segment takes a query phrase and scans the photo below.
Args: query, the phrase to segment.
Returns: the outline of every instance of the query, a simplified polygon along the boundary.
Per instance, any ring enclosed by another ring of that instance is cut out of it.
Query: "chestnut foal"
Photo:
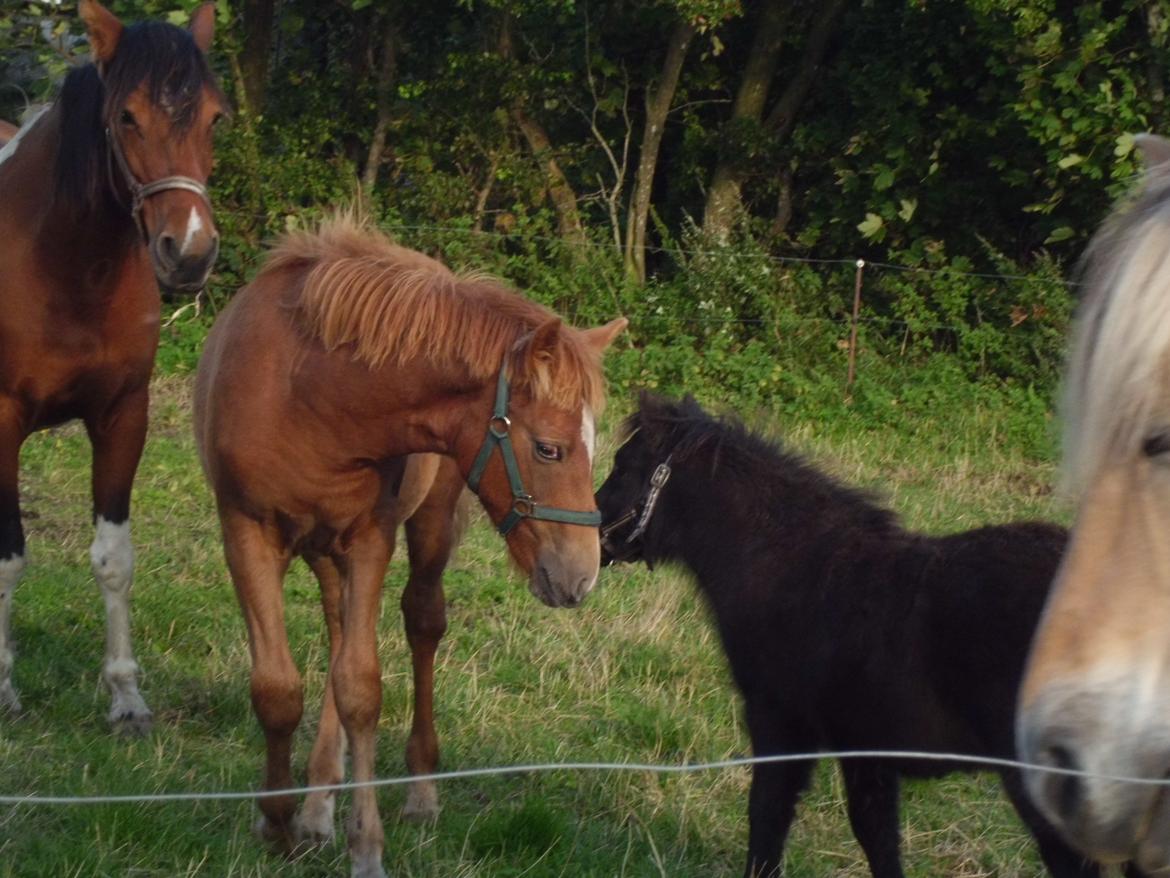
[[[344,740],[351,746],[354,781],[374,778],[375,734],[382,698],[376,631],[383,580],[400,523],[405,525],[412,572],[401,603],[414,666],[415,711],[405,759],[412,774],[433,772],[439,755],[431,712],[434,653],[446,626],[441,577],[451,548],[456,505],[466,479],[506,540],[512,558],[528,574],[531,592],[549,607],[576,607],[593,586],[599,566],[598,516],[592,496],[593,417],[605,399],[600,355],[626,323],[621,319],[587,332],[569,328],[550,312],[491,281],[457,277],[440,264],[341,217],[313,232],[292,234],[280,241],[253,283],[238,293],[209,336],[197,377],[195,416],[198,446],[218,504],[227,561],[247,626],[252,662],[252,703],[267,740],[265,790],[291,787],[290,743],[303,711],[302,682],[291,653],[283,617],[282,579],[294,554],[304,556],[320,582],[330,643],[329,682],[307,775],[310,785],[340,782]],[[260,833],[285,848],[331,837],[334,796],[311,793],[298,816],[293,796],[261,798]],[[372,787],[356,790],[348,830],[353,876],[382,876],[383,831]],[[417,782],[409,791],[406,812],[427,815],[438,810],[434,784]]]

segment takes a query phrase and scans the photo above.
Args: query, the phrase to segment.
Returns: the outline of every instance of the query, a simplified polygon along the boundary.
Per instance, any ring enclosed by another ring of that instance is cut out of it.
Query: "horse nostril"
[[[175,238],[171,234],[164,233],[159,236],[158,249],[165,263],[170,266],[174,266],[178,261],[180,257],[179,247]]]
[[[1060,817],[1066,821],[1072,821],[1081,806],[1083,791],[1082,777],[1069,774],[1053,774],[1050,783],[1052,804]],[[1079,771],[1080,765],[1070,749],[1062,745],[1050,745],[1041,752],[1041,761],[1059,769]]]

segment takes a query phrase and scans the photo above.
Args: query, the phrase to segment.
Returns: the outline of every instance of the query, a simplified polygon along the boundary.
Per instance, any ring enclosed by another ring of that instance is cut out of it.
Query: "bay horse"
[[[131,488],[147,430],[148,386],[159,337],[160,283],[185,289],[201,287],[216,257],[217,238],[205,184],[212,167],[212,127],[225,106],[206,59],[214,28],[214,4],[196,9],[189,30],[154,21],[125,26],[96,0],[81,0],[79,10],[89,35],[94,61],[69,72],[56,103],[27,123],[0,151],[0,711],[19,711],[21,704],[12,680],[13,656],[10,627],[13,593],[26,564],[18,485],[19,448],[32,432],[78,418],[84,423],[92,446],[93,513],[96,530],[89,557],[107,609],[107,636],[102,676],[112,695],[108,719],[116,731],[139,734],[149,729],[152,715],[138,689],[138,666],[131,647],[129,603],[134,557],[129,528]]]
[[[434,655],[446,625],[441,577],[452,547],[456,504],[467,483],[476,493],[537,598],[552,607],[576,607],[595,584],[600,558],[593,494],[594,417],[605,401],[601,354],[626,324],[624,318],[584,332],[565,326],[554,313],[487,278],[456,275],[437,261],[397,245],[355,219],[339,214],[312,231],[289,234],[276,244],[255,280],[236,295],[210,332],[197,373],[194,423],[200,455],[217,503],[228,567],[245,619],[250,647],[252,704],[266,739],[265,790],[291,787],[290,746],[304,706],[301,679],[291,654],[283,616],[282,579],[294,554],[304,558],[319,580],[330,645],[328,681],[318,733],[307,767],[310,785],[340,783],[345,739],[351,748],[354,782],[374,778],[375,730],[383,701],[376,633],[383,579],[400,523],[405,525],[411,569],[401,605],[414,672],[414,713],[405,762],[412,775],[433,772],[439,756],[432,714]],[[285,849],[331,838],[335,796],[312,792],[298,815],[292,796],[260,798],[259,835]],[[383,832],[373,788],[356,789],[347,830],[353,876],[380,876]],[[404,813],[424,817],[435,814],[439,801],[432,781],[411,784]]]
[[[1133,858],[1150,872],[1170,872],[1170,798],[1165,787],[1119,782],[1116,777],[1163,779],[1170,776],[1170,435],[1170,140],[1143,134],[1136,139],[1146,167],[1139,189],[1104,223],[1085,252],[1081,268],[1082,290],[1065,377],[1063,413],[1063,482],[1078,509],[1067,550],[1035,640],[1020,698],[1018,745],[1023,760],[1087,772],[1092,776],[1027,775],[1029,791],[1050,820],[1087,853],[1106,859]]]
[[[1047,523],[1019,522],[936,537],[908,531],[891,512],[733,421],[711,418],[690,397],[680,403],[643,395],[639,409],[630,417],[611,472],[595,497],[602,514],[603,562],[678,563],[692,575],[711,612],[743,703],[755,756],[848,749],[920,751],[1012,758],[1016,694],[1031,637],[1067,537],[1063,528]],[[899,779],[977,770],[968,765],[908,758],[841,759],[849,820],[875,878],[900,878]],[[789,828],[814,762],[754,764],[748,804],[749,836],[745,876],[778,876]],[[1019,771],[999,771],[1005,792],[1036,841],[1042,861],[1056,878],[1101,875],[1100,868],[1069,847],[1026,797]]]

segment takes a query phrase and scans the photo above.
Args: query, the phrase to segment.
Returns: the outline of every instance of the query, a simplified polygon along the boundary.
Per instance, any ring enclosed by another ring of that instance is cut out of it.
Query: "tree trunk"
[[[780,142],[784,141],[791,132],[794,125],[797,112],[810,91],[825,55],[829,41],[833,33],[839,17],[846,4],[846,0],[825,0],[818,8],[805,41],[805,49],[796,73],[769,114],[765,125]]]
[[[755,36],[744,70],[743,77],[731,112],[730,127],[733,134],[741,125],[758,125],[761,121],[770,86],[778,63],[785,21],[786,3],[781,0],[769,0],[761,11]],[[720,240],[726,240],[730,233],[741,205],[741,188],[747,172],[731,144],[731,149],[720,157],[708,189],[703,224],[704,232]]]
[[[654,178],[666,121],[672,104],[687,51],[696,31],[689,21],[680,21],[672,33],[657,88],[648,88],[646,96],[646,117],[638,165],[626,229],[625,266],[627,276],[642,285],[646,279],[645,258],[646,233]]]
[[[1165,97],[1165,92],[1162,62],[1166,50],[1165,24],[1166,10],[1161,2],[1151,2],[1146,10],[1147,28],[1154,51],[1150,52],[1147,70],[1150,102],[1154,104],[1161,104]]]
[[[576,259],[582,259],[586,253],[588,240],[579,212],[576,194],[563,171],[556,160],[550,139],[542,125],[527,114],[518,101],[511,109],[510,116],[521,132],[544,173],[547,193],[557,215],[560,238],[568,244],[570,255]],[[507,61],[514,57],[511,28],[511,15],[505,15],[499,37],[499,55]]]
[[[243,40],[240,58],[240,74],[243,90],[241,97],[246,114],[259,115],[263,113],[266,98],[275,14],[275,0],[243,0]]]
[[[528,143],[535,157],[544,170],[548,195],[554,206],[558,219],[559,232],[562,239],[569,244],[571,254],[575,257],[583,257],[587,244],[587,238],[579,212],[576,194],[564,173],[555,159],[551,143],[546,132],[540,124],[526,114],[522,108],[515,106],[512,111],[512,117]]]
[[[398,27],[393,18],[388,18],[385,26],[376,91],[376,120],[362,177],[363,188],[368,192],[372,192],[377,180],[378,172],[381,166],[387,135],[392,119],[392,102],[397,69]]]

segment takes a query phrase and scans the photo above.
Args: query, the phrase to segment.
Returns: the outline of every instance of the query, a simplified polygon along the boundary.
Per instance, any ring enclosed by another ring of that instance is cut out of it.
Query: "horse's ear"
[[[1170,173],[1170,140],[1164,137],[1152,134],[1139,134],[1134,137],[1135,144],[1143,160],[1147,172],[1156,173],[1162,175]]]
[[[78,11],[85,24],[92,49],[94,60],[100,64],[106,64],[113,58],[123,30],[123,25],[116,16],[95,0],[80,0]]]
[[[189,30],[196,45],[205,55],[211,47],[214,34],[215,14],[215,6],[214,2],[208,2],[197,8],[192,15],[190,23]]]
[[[602,326],[582,331],[585,341],[599,353],[604,352],[618,335],[628,326],[628,320],[623,317],[619,317]]]
[[[562,322],[559,317],[553,317],[543,323],[534,330],[526,351],[526,364],[530,370],[542,365],[546,365],[554,359],[556,348],[560,341]]]

